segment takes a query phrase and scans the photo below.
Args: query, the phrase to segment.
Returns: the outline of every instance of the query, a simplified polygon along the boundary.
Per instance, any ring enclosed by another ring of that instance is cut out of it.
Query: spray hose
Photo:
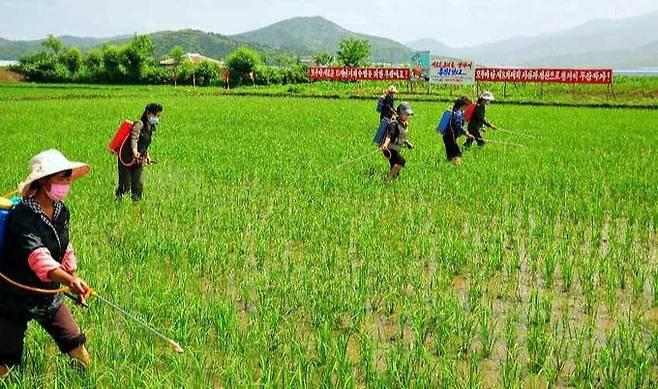
[[[91,296],[96,297],[100,301],[122,315],[125,319],[129,319],[146,329],[160,339],[165,341],[174,352],[183,354],[184,350],[176,341],[167,337],[144,321],[115,304],[99,295],[94,289],[89,288],[88,294],[84,297]],[[80,298],[80,296],[74,296],[68,287],[64,287],[57,289],[45,289],[28,286],[15,281],[0,272],[0,278],[13,286],[23,290],[39,294],[48,295],[53,295],[62,293],[73,300],[80,305],[87,307]]]
[[[40,294],[51,295],[68,292],[70,288],[64,287],[57,289],[45,289],[28,286],[17,282],[11,279],[2,273],[0,271],[0,278],[1,278],[8,283],[20,289]]]
[[[18,190],[14,190],[14,191],[8,193],[1,196],[0,197],[7,198],[11,197],[12,196],[16,195],[20,192]]]

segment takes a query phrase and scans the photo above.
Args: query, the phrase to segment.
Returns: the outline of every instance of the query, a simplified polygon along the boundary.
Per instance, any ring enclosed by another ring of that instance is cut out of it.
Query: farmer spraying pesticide
[[[73,247],[69,240],[69,211],[63,202],[69,192],[72,181],[87,174],[90,169],[87,164],[70,161],[57,150],[48,150],[37,155],[30,162],[30,174],[19,187],[21,201],[11,212],[4,225],[0,257],[0,377],[6,376],[12,368],[21,364],[25,334],[28,322],[35,320],[55,341],[60,351],[87,367],[92,363],[85,346],[85,337],[76,324],[67,306],[63,303],[62,284],[83,303],[90,292],[90,288],[77,275],[77,265]]]
[[[389,174],[387,175],[386,180],[388,182],[397,177],[406,164],[406,161],[400,153],[402,146],[413,149],[413,144],[406,138],[409,130],[408,125],[409,117],[414,114],[408,102],[402,102],[397,109],[397,120],[391,121],[388,127],[380,149],[384,156],[389,160],[390,168]]]
[[[380,121],[372,142],[378,146],[380,146],[383,140],[386,130],[391,122],[395,118],[396,110],[394,107],[395,102],[394,100],[397,90],[395,86],[391,85],[378,100],[377,109],[376,109],[380,114]]]
[[[21,364],[26,330],[29,322],[33,320],[39,323],[54,340],[61,352],[66,354],[85,368],[90,367],[91,359],[85,347],[86,338],[76,324],[69,309],[63,302],[65,297],[75,300],[78,305],[87,307],[87,299],[91,296],[164,341],[177,353],[184,352],[179,344],[134,315],[98,294],[77,276],[77,262],[73,247],[69,240],[69,211],[63,202],[70,190],[71,183],[89,172],[88,164],[70,161],[57,150],[48,150],[37,155],[30,162],[30,173],[27,179],[19,185],[19,190],[0,197],[0,378],[7,376],[13,368]],[[5,198],[19,193],[20,197]]]
[[[447,111],[445,126],[443,124],[444,120],[442,119],[439,125],[439,131],[442,132],[442,136],[445,146],[447,159],[456,165],[460,164],[462,155],[461,151],[457,142],[457,138],[462,135],[464,135],[469,139],[474,139],[473,135],[464,130],[464,111],[470,102],[469,98],[463,97],[459,97],[455,102],[451,111]]]
[[[377,112],[380,112],[380,122],[385,119],[391,120],[395,114],[396,111],[395,106],[395,97],[397,93],[397,89],[394,85],[390,85],[385,91],[385,95],[381,96],[378,102]]]
[[[141,119],[133,124],[129,134],[126,134],[118,150],[110,150],[117,153],[118,159],[118,186],[115,193],[117,200],[121,200],[124,195],[130,191],[133,202],[140,202],[143,192],[143,167],[151,163],[152,161],[149,155],[148,149],[152,141],[153,135],[159,122],[163,108],[160,104],[151,103],[145,107]]]
[[[486,106],[494,100],[494,96],[491,92],[485,91],[478,100],[471,117],[469,118],[468,129],[468,133],[472,135],[475,138],[468,138],[463,146],[468,149],[476,139],[478,146],[485,146],[485,141],[482,136],[482,133],[485,127],[496,129],[496,126],[485,120]]]

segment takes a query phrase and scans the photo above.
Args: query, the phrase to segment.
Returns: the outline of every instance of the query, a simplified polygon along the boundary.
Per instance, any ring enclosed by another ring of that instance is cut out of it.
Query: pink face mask
[[[61,201],[68,195],[70,188],[70,184],[59,184],[51,183],[51,187],[47,194],[50,199],[56,202]]]

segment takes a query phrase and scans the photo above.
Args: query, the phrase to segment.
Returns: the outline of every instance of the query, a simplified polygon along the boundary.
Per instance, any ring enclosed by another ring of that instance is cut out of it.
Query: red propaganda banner
[[[476,82],[518,82],[541,83],[591,84],[611,84],[613,80],[613,74],[612,69],[559,69],[529,68],[525,69],[513,68],[476,68]]]
[[[311,67],[309,70],[309,77],[313,80],[389,80],[393,81],[398,80],[403,80],[405,81],[410,79],[410,68],[345,68],[319,67]]]

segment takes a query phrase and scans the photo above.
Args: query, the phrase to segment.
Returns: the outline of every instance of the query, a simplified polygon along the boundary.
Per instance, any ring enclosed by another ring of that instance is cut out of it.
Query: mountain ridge
[[[371,45],[371,61],[376,62],[407,63],[412,51],[406,46],[394,40],[351,31],[321,16],[296,17],[280,21],[262,28],[233,35],[232,38],[246,42],[259,43],[275,47],[287,48],[303,55],[312,55],[322,51],[334,53],[338,50],[340,40],[353,38],[368,40]]]
[[[465,47],[451,47],[435,39],[423,38],[424,46],[415,44],[419,41],[410,42],[411,47],[418,50],[431,45],[444,48],[441,52],[435,54],[474,59],[479,63],[491,65],[544,66],[559,64],[566,66],[635,66],[643,66],[647,63],[658,65],[658,55],[648,57],[641,51],[643,47],[651,48],[658,36],[658,11],[642,15],[619,19],[596,19],[575,27],[546,34],[505,39],[500,41]],[[574,58],[569,61],[569,55]],[[625,55],[627,60],[621,60]]]

